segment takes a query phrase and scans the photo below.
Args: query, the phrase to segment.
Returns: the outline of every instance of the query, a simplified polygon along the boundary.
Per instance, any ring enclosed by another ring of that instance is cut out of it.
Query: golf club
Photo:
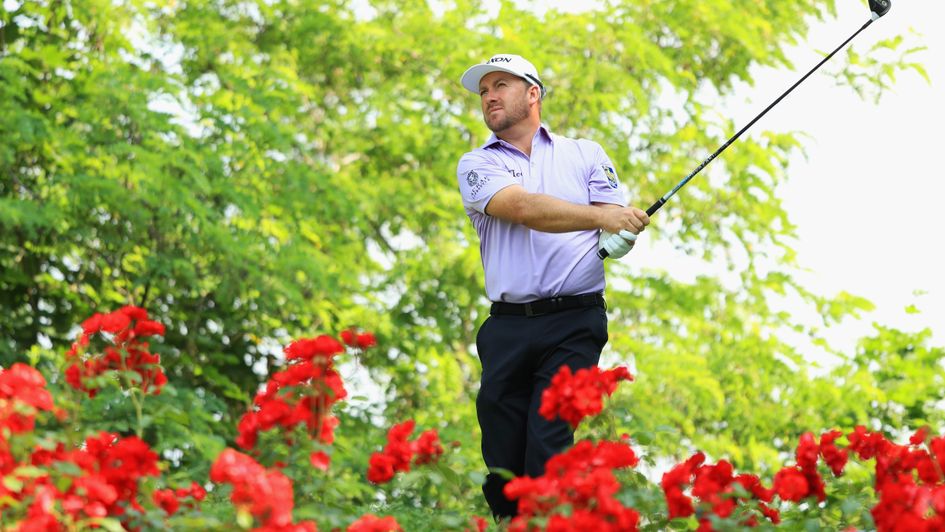
[[[814,72],[874,21],[886,14],[891,9],[891,0],[868,0],[871,13],[871,18],[857,31],[821,61],[745,126],[729,139],[672,189],[646,210],[647,215],[651,216],[656,212],[680,189],[755,123],[783,99]],[[602,260],[610,254],[603,248],[598,250],[597,256]],[[622,237],[615,233],[610,238],[611,242]]]

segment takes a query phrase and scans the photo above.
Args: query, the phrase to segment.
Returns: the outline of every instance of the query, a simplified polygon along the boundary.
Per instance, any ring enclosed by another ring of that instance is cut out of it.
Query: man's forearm
[[[606,205],[581,205],[569,202],[549,195],[537,193],[530,193],[525,196],[521,208],[522,218],[521,223],[533,230],[551,233],[559,233],[584,230],[599,229],[602,225],[601,210]]]

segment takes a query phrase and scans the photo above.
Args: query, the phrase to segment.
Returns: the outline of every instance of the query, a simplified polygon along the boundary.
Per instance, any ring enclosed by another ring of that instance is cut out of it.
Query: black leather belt
[[[494,315],[506,315],[537,316],[577,308],[596,306],[606,309],[606,304],[602,293],[589,293],[578,295],[566,296],[544,299],[526,303],[515,303],[493,302],[490,313]]]

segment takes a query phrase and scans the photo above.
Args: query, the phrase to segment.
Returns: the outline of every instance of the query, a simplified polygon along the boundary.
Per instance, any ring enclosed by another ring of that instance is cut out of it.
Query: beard
[[[523,94],[521,98],[508,101],[501,106],[505,112],[503,117],[491,118],[490,113],[486,112],[484,116],[484,120],[488,128],[492,131],[496,133],[503,131],[528,118],[529,114],[527,94]]]

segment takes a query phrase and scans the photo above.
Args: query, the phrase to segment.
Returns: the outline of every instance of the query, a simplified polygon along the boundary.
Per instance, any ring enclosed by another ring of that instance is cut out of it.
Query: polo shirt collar
[[[535,134],[541,136],[550,143],[553,143],[553,137],[548,128],[544,123],[541,123],[537,132]],[[496,136],[495,133],[492,133],[486,143],[481,146],[481,149],[489,148],[497,144],[503,144],[512,146]]]

